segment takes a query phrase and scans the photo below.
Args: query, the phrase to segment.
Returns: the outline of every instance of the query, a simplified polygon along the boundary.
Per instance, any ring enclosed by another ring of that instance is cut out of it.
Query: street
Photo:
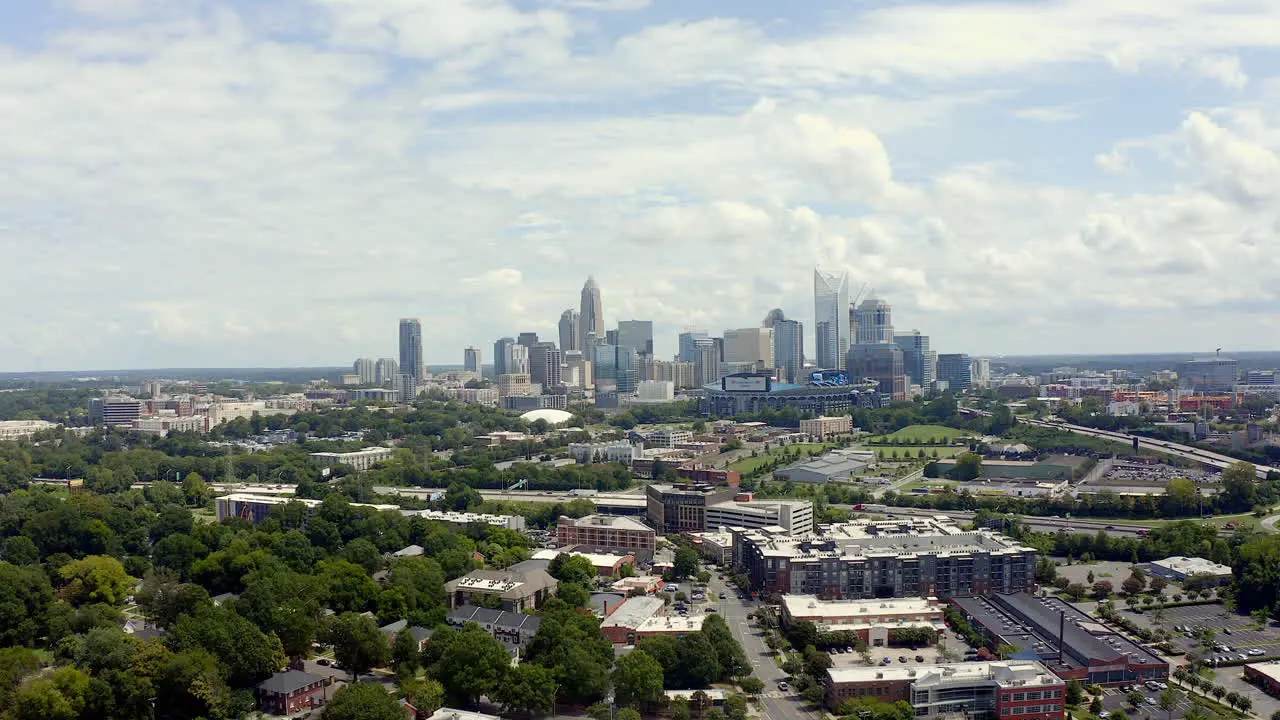
[[[721,599],[716,607],[745,651],[754,672],[764,683],[764,690],[760,699],[762,716],[771,720],[816,720],[822,716],[807,709],[805,701],[792,691],[784,693],[778,689],[778,682],[786,677],[763,640],[763,633],[747,619],[747,614],[755,609],[760,604],[739,599],[736,594],[736,589],[728,586],[725,581],[719,579],[715,568],[710,568],[712,573],[709,589],[717,593]]]

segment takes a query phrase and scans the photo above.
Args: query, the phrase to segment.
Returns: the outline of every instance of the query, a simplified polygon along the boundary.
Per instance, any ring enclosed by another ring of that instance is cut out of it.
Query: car
[[[1163,682],[1158,682],[1157,685],[1160,690],[1164,690],[1168,688],[1167,684]]]
[[[855,649],[851,646],[845,646],[845,651],[850,654],[854,653]]]
[[[784,680],[780,680],[778,683],[778,688],[783,691],[789,690],[789,686],[788,682]]]
[[[723,580],[725,579],[725,576],[723,574],[719,574],[721,575],[718,575],[718,579]]]
[[[326,658],[321,658],[316,661],[318,665],[324,666],[328,666],[332,663]]]
[[[1101,720],[1105,720],[1111,716],[1110,712],[1105,710],[1098,713],[1097,717]]]
[[[905,656],[900,656],[899,655],[898,660],[900,663],[904,663],[908,662],[908,658],[904,655]]]
[[[1223,633],[1227,635],[1231,635],[1233,631],[1229,628],[1225,628],[1225,626],[1222,630]]]
[[[921,655],[916,655],[915,657],[915,661],[918,662],[924,662],[924,657]]]
[[[1247,660],[1248,658],[1247,654],[1242,653],[1240,654],[1239,654],[1237,659],[1242,660]]]
[[[1104,529],[1109,530],[1115,530],[1115,526],[1113,525],[1106,525]]]
[[[708,607],[704,609],[706,613],[716,613],[718,612],[716,608],[712,607]]]
[[[1248,656],[1260,656],[1265,653],[1259,648],[1252,648],[1247,651]]]
[[[881,662],[882,665],[886,665],[891,664],[892,660],[888,657],[885,657]]]
[[[837,647],[833,650],[838,654],[845,654],[846,651],[845,651],[844,647]]]
[[[1145,702],[1150,705],[1153,705],[1151,706],[1157,705],[1157,702],[1155,698],[1149,696],[1145,698]]]

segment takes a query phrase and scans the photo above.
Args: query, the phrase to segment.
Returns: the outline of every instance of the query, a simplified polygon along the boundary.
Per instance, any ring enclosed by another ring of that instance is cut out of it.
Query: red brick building
[[[257,686],[258,702],[259,710],[268,714],[289,715],[315,707],[325,698],[330,679],[297,670],[289,670],[274,675]]]
[[[580,518],[560,517],[557,526],[556,543],[559,548],[573,548],[582,552],[613,553],[633,556],[643,560],[652,559],[656,545],[656,530],[633,518],[602,515],[590,515]]]

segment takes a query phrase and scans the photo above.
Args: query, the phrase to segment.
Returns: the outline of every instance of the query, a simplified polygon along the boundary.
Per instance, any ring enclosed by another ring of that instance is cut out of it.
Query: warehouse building
[[[1173,556],[1165,559],[1151,562],[1150,567],[1151,573],[1173,581],[1182,581],[1193,576],[1206,576],[1214,578],[1220,584],[1226,584],[1232,582],[1233,572],[1231,567],[1212,562],[1208,560],[1196,557]]]

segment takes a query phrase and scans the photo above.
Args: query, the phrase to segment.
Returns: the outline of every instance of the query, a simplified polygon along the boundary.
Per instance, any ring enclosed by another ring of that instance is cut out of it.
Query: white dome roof
[[[550,425],[559,425],[568,422],[574,418],[573,414],[563,410],[546,408],[527,412],[520,416],[521,419],[531,423],[538,420],[543,420]]]

